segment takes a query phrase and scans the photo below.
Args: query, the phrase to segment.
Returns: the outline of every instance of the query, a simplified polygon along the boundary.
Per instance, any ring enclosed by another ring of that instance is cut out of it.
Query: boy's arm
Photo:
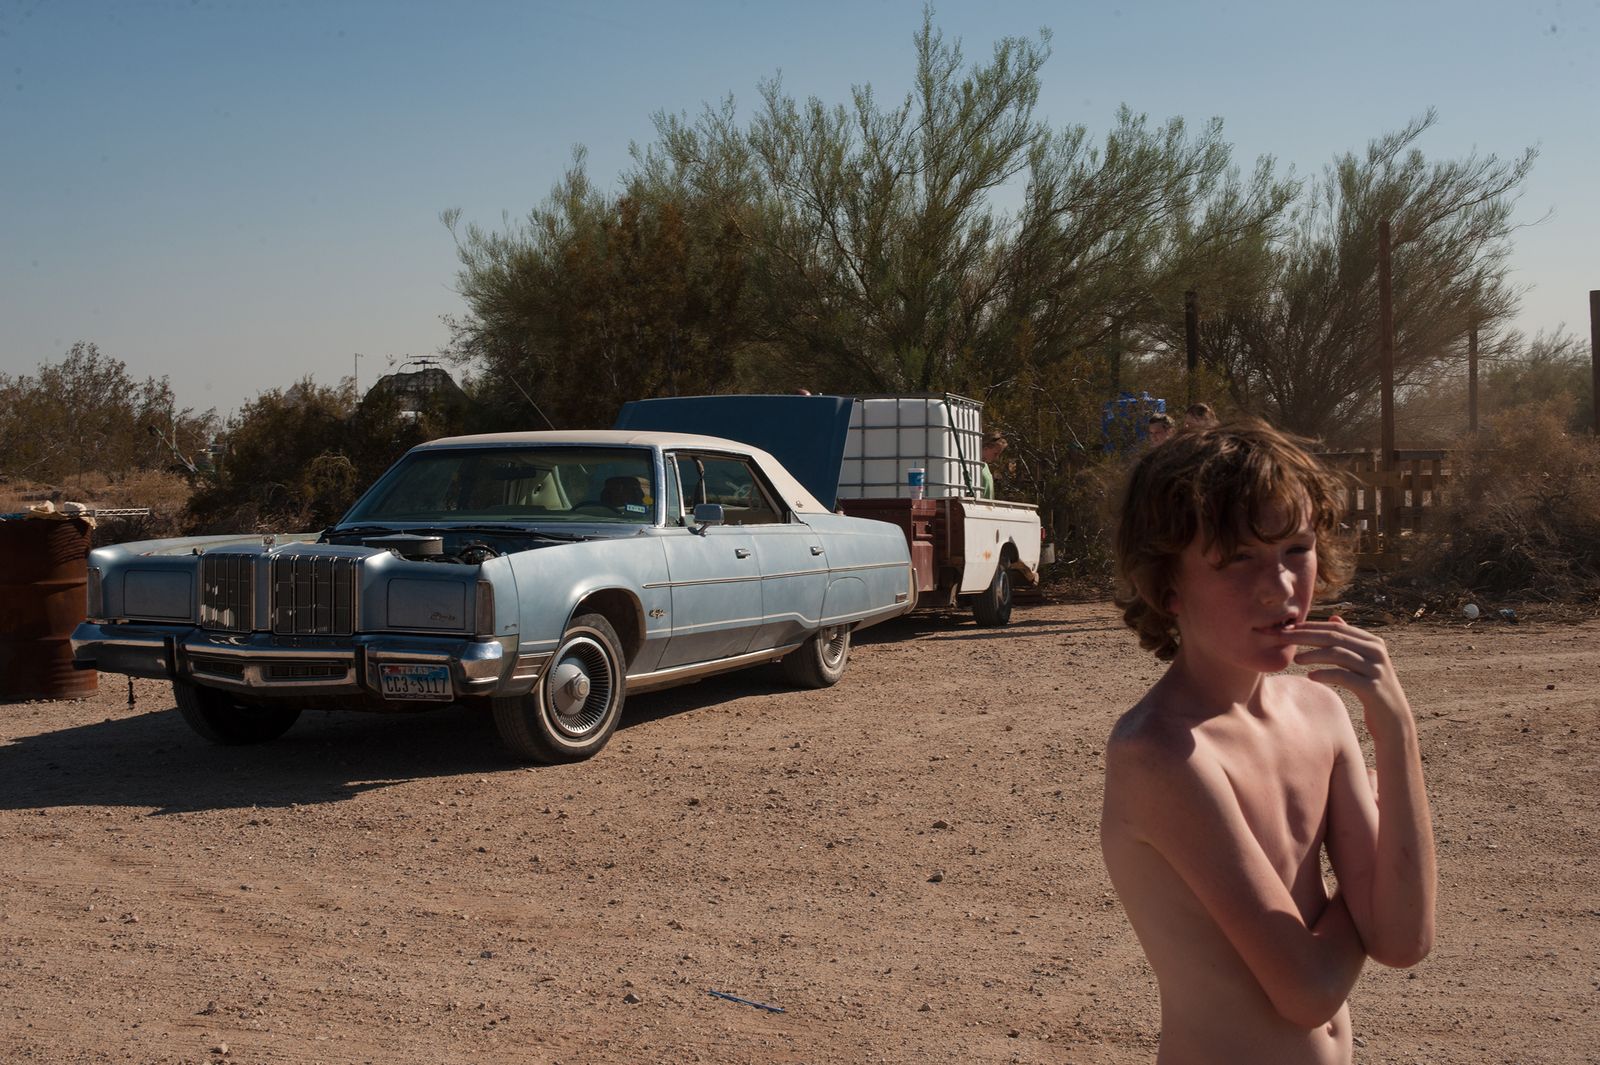
[[[1257,842],[1220,767],[1194,757],[1180,758],[1166,754],[1144,741],[1113,742],[1107,749],[1107,819],[1137,842],[1153,847],[1177,872],[1245,963],[1277,1013],[1290,1023],[1309,1030],[1331,1019],[1344,1004],[1365,960],[1365,950],[1343,899],[1335,895],[1312,927],[1307,927],[1291,894]]]
[[[1308,674],[1313,681],[1350,690],[1360,701],[1375,750],[1378,796],[1373,796],[1358,743],[1343,714],[1339,715],[1340,749],[1331,784],[1328,852],[1369,956],[1393,968],[1414,965],[1427,955],[1433,939],[1436,881],[1435,856],[1415,721],[1382,639],[1334,619],[1327,622],[1307,622],[1295,627],[1292,639],[1306,648],[1296,656],[1297,663],[1325,666]]]

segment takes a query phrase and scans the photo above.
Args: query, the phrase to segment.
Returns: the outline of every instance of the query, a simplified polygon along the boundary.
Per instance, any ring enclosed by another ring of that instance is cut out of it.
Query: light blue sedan
[[[819,688],[836,684],[846,668],[853,631],[909,611],[917,595],[905,537],[895,525],[833,514],[765,451],[714,437],[648,432],[508,433],[438,440],[410,450],[329,530],[293,537],[209,537],[127,544],[98,549],[90,557],[88,619],[72,636],[79,667],[172,680],[177,706],[195,732],[222,744],[261,742],[281,736],[306,708],[395,711],[469,701],[489,704],[502,739],[517,756],[539,762],[579,761],[601,750],[618,723],[625,696],[776,660],[793,684]]]

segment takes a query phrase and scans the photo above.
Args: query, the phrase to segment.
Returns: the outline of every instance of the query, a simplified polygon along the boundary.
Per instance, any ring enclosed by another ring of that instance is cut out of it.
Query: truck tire
[[[797,649],[782,659],[781,664],[785,678],[796,687],[818,689],[832,686],[842,678],[849,658],[851,632],[847,626],[821,630],[810,637]]]
[[[239,702],[226,692],[181,680],[173,680],[173,687],[176,704],[182,717],[193,731],[214,743],[225,745],[243,745],[265,742],[279,738],[295,723],[301,713],[300,707],[256,707]]]
[[[493,713],[496,728],[507,749],[522,759],[548,764],[575,762],[592,757],[607,743],[621,717],[626,687],[626,661],[615,629],[603,615],[591,612],[574,618],[534,689],[525,696],[494,698]]]
[[[1009,569],[1004,559],[1002,559],[988,588],[973,599],[973,613],[979,627],[1003,627],[1009,623],[1012,607],[1012,592]]]

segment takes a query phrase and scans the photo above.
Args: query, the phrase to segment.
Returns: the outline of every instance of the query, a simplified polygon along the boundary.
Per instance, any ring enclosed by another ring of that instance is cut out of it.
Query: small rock
[[[1555,690],[1557,686],[1553,683],[1551,683],[1546,685],[1546,690]]]
[[[481,951],[479,957],[483,959],[492,959],[495,955],[494,951],[485,949]]]
[[[942,871],[935,871],[927,878],[927,882],[932,883],[940,883],[944,880],[944,875]]]
[[[1020,1030],[1013,1028],[1008,1030],[1008,1038],[1018,1038],[1020,1035]]]
[[[696,807],[700,805],[700,801],[697,797],[688,799],[686,804],[690,807]]]
[[[931,827],[936,830],[947,830],[952,826],[946,821],[941,819],[934,822]]]
[[[228,1056],[231,1052],[228,1044],[224,1042],[216,1045],[210,1048],[210,1054],[221,1056]]]
[[[918,1007],[918,1012],[927,1012],[931,1011],[931,1006],[929,1002],[925,1001]]]
[[[636,994],[631,991],[624,995],[622,1001],[627,1004],[638,1004],[642,1002],[642,999]]]

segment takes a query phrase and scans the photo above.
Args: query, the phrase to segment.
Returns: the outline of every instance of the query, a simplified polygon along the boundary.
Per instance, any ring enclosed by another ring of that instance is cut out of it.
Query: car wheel
[[[851,633],[847,625],[821,630],[808,638],[802,646],[783,658],[781,662],[785,678],[796,686],[808,688],[824,688],[836,684],[844,674],[849,657]]]
[[[296,721],[302,711],[297,707],[257,707],[242,703],[223,691],[175,679],[173,687],[176,704],[185,722],[199,735],[215,743],[226,745],[241,745],[265,742],[281,737]]]
[[[518,757],[544,763],[574,762],[591,757],[605,745],[619,721],[625,697],[625,660],[614,627],[600,614],[583,614],[573,620],[534,689],[525,696],[494,699],[495,726],[506,746]]]
[[[973,614],[979,626],[986,627],[1002,627],[1009,623],[1012,606],[1012,591],[1009,570],[1003,558],[988,588],[973,600]]]

